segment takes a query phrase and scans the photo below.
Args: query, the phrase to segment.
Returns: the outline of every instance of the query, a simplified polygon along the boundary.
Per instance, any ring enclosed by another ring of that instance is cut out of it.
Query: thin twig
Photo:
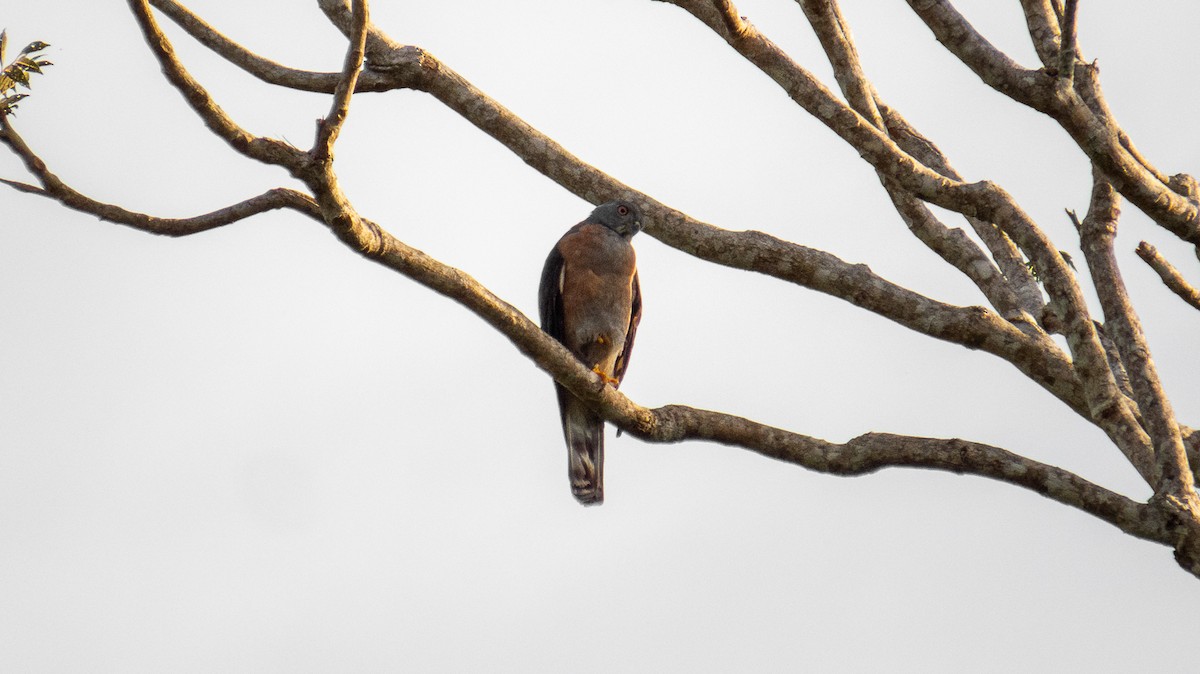
[[[366,34],[369,23],[369,10],[366,0],[353,0],[352,13],[352,29],[340,79],[335,91],[330,111],[326,117],[318,122],[317,137],[310,154],[319,163],[327,162],[331,158],[334,145],[347,116],[351,99],[364,58]]]
[[[307,160],[307,154],[282,141],[252,135],[234,122],[216,103],[206,90],[183,66],[176,56],[172,46],[157,24],[145,0],[127,0],[146,41],[159,62],[163,72],[170,83],[176,87],[195,112],[213,132],[240,153],[263,162],[293,168],[303,165]]]
[[[1200,290],[1190,284],[1177,269],[1162,256],[1155,247],[1143,240],[1136,249],[1138,256],[1156,272],[1167,287],[1179,297],[1195,309],[1200,310]]]
[[[181,237],[221,227],[270,210],[289,208],[319,219],[319,209],[311,197],[291,189],[277,188],[218,210],[188,218],[163,218],[129,210],[122,207],[93,199],[70,187],[51,171],[6,120],[0,118],[0,141],[21,158],[26,167],[41,183],[41,187],[9,180],[0,181],[17,190],[53,199],[72,209],[97,216],[101,219],[159,235]]]
[[[308,71],[289,67],[256,54],[240,44],[230,39],[184,6],[173,0],[150,0],[150,4],[167,16],[192,37],[215,53],[254,76],[269,83],[297,90],[324,93],[333,93],[341,79],[341,73]],[[356,85],[356,92],[369,91],[384,91],[396,88],[392,78],[369,70],[360,73]]]

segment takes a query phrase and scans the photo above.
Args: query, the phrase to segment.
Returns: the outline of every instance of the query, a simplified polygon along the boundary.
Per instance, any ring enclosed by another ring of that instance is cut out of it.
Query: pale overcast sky
[[[932,471],[892,470],[853,479],[825,476],[716,444],[650,445],[609,432],[605,506],[585,510],[571,499],[552,383],[501,337],[460,307],[352,253],[312,220],[283,211],[182,240],[153,237],[8,190],[0,199],[0,672],[732,672],[1194,671],[1200,582],[1177,567],[1168,548],[1130,538],[1108,524],[1010,485]],[[757,229],[832,253],[944,302],[981,304],[979,292],[911,237],[859,157],[682,9],[646,0],[516,0],[508,2],[378,0],[372,18],[398,40],[420,45],[586,161],[668,204],[726,229]],[[836,442],[870,431],[971,438],[1056,464],[1139,500],[1149,492],[1102,434],[997,358],[925,338],[820,293],[700,262],[643,235],[636,238],[646,310],[623,391],[645,406],[677,403],[724,410]],[[123,2],[43,0],[4,5],[11,50],[40,38],[54,63],[13,122],[54,171],[86,195],[161,216],[192,216],[292,181],[236,155],[208,132],[161,76]],[[465,270],[532,317],[542,260],[558,236],[591,209],[419,91],[356,96],[336,157],[346,192],[361,211],[410,244]],[[936,142],[969,180],[998,180],[1065,250],[1082,259],[1064,208],[1087,208],[1088,164],[1060,128],[985,87],[942,49],[904,3],[846,0],[844,10],[880,94]],[[1200,173],[1198,3],[1081,2],[1080,39],[1086,59],[1098,59],[1109,103],[1143,152],[1167,172]],[[1146,238],[1196,280],[1197,266],[1187,249],[1128,205],[1117,245],[1179,419],[1200,425],[1195,348],[1200,315],[1169,294],[1131,251]],[[188,6],[260,54],[302,69],[336,70],[345,46],[312,1],[193,1]],[[328,97],[274,90],[207,53],[170,26],[185,64],[247,129],[307,146]],[[743,0],[739,11],[828,83],[832,78],[797,4],[786,0]],[[956,3],[998,45],[1028,66],[1035,62],[1017,1]],[[2,153],[0,177],[26,179],[17,161]]]

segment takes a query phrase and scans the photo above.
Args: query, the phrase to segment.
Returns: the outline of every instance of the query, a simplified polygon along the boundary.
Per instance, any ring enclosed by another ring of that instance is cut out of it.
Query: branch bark
[[[1189,283],[1178,270],[1161,255],[1155,247],[1144,241],[1139,244],[1136,250],[1138,256],[1157,273],[1164,284],[1179,297],[1192,307],[1200,311],[1200,291]]]
[[[1156,496],[1171,499],[1200,514],[1200,502],[1193,487],[1195,477],[1190,468],[1175,416],[1151,358],[1140,320],[1134,310],[1118,268],[1114,247],[1120,203],[1111,184],[1102,174],[1096,174],[1088,213],[1081,225],[1081,242],[1106,319],[1106,324],[1123,362],[1131,375],[1131,384],[1148,433],[1154,445],[1158,477],[1155,487]]]

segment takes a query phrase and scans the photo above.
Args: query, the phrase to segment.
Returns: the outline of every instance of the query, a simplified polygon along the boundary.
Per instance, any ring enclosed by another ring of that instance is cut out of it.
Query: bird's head
[[[595,208],[590,217],[592,221],[602,224],[627,239],[641,231],[643,226],[641,210],[634,204],[624,200],[615,200],[600,205]]]

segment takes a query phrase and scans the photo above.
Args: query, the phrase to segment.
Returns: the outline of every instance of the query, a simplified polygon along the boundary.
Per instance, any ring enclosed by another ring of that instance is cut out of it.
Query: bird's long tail
[[[603,501],[604,422],[602,418],[578,400],[572,399],[565,406],[563,417],[564,434],[569,454],[569,474],[572,493],[582,505],[600,505]]]

